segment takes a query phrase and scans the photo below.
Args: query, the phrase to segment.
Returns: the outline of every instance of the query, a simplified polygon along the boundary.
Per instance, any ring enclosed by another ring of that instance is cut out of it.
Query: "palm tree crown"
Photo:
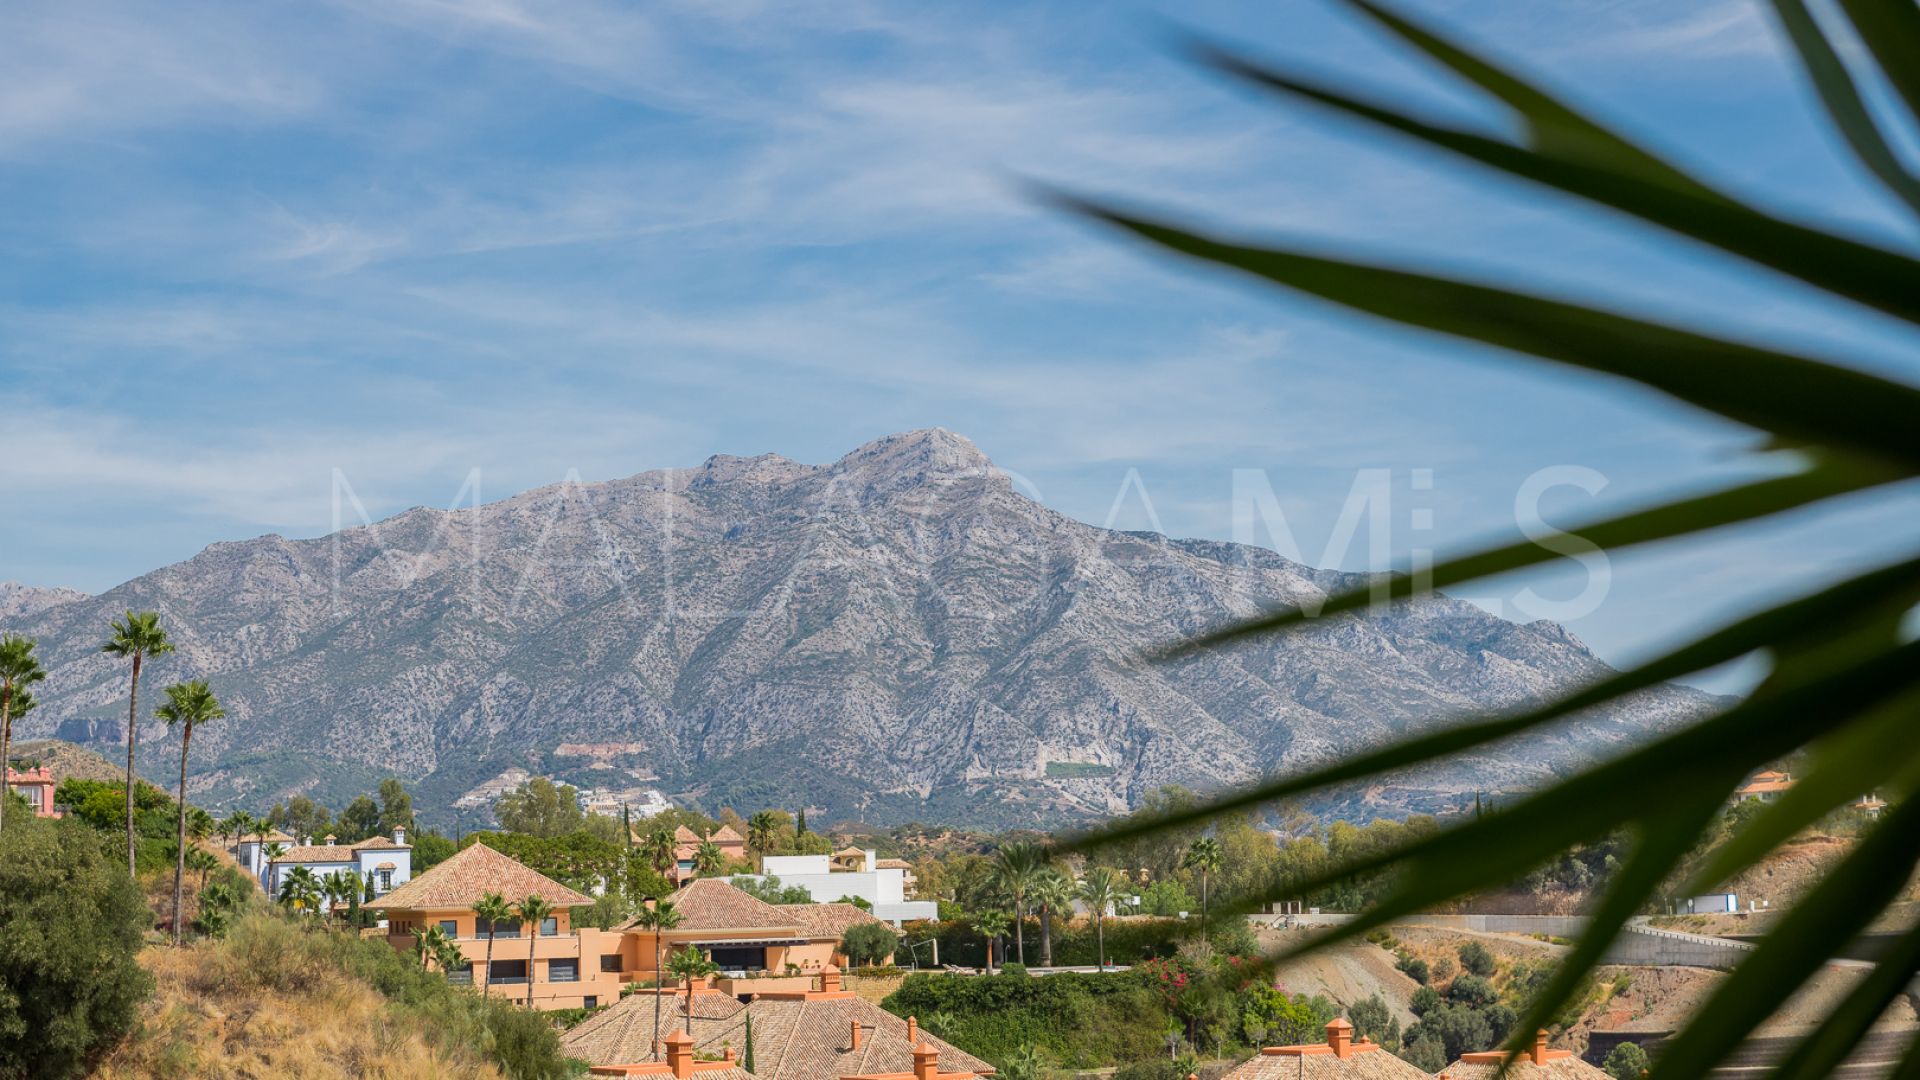
[[[1032,889],[1048,859],[1047,853],[1038,845],[1025,842],[1016,842],[1003,845],[996,851],[991,871],[992,882],[1013,906],[1013,927],[1019,961],[1024,964],[1023,918],[1027,910],[1026,904]]]
[[[17,706],[23,702],[31,702],[31,697],[24,688],[45,678],[45,671],[34,655],[35,639],[17,635],[7,635],[0,639],[0,815],[3,815],[8,789],[5,779],[5,767],[10,761],[11,721],[26,710]]]

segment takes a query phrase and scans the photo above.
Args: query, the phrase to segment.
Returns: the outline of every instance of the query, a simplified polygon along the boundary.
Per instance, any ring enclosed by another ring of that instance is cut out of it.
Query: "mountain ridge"
[[[518,766],[614,791],[656,772],[667,790],[710,806],[808,805],[825,815],[884,822],[918,817],[964,825],[1046,824],[1117,812],[1164,782],[1207,788],[1317,763],[1466,711],[1506,708],[1608,670],[1578,639],[1554,623],[1511,624],[1448,596],[1316,624],[1297,634],[1154,664],[1142,652],[1278,605],[1311,602],[1366,578],[1301,566],[1260,548],[1097,529],[1027,500],[969,439],[940,428],[884,436],[821,466],[768,453],[590,483],[558,483],[471,508],[418,508],[310,541],[272,535],[221,543],[93,597],[67,597],[8,618],[8,627],[40,636],[51,676],[22,734],[100,743],[121,738],[126,672],[96,650],[108,617],[128,607],[161,611],[178,649],[150,666],[147,681],[212,677],[230,718],[196,735],[193,786],[205,802],[258,804],[304,790],[336,802],[391,773],[418,785],[423,803],[451,798],[505,769]],[[1668,686],[1614,709],[1579,718],[1534,742],[1340,797],[1358,815],[1434,808],[1475,790],[1525,786],[1581,757],[1707,708],[1707,695]],[[557,752],[563,744],[618,742],[641,750],[584,764]],[[162,729],[143,721],[142,745],[155,753]]]

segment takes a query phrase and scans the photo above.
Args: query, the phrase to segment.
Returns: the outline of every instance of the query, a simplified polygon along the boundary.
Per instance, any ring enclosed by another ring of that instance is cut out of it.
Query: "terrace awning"
[[[703,947],[745,947],[768,946],[797,946],[807,944],[807,939],[755,939],[721,938],[717,939],[689,939],[675,943]]]

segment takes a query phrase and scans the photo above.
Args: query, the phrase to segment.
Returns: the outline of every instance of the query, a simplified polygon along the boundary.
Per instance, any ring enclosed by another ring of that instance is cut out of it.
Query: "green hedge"
[[[882,1007],[899,1016],[913,1015],[930,1031],[964,1050],[1003,1068],[1015,1052],[1033,1046],[1050,1062],[1062,1068],[1093,1068],[1165,1054],[1163,1035],[1170,1017],[1162,999],[1135,973],[1100,974],[1066,973],[1036,978],[1021,974],[974,976],[920,973],[908,976],[899,989],[882,1001]]]

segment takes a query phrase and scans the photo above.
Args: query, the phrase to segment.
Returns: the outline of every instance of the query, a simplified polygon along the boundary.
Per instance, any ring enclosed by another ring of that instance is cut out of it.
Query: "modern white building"
[[[234,852],[237,860],[254,874],[270,897],[277,897],[283,880],[297,867],[303,866],[319,877],[353,873],[363,891],[370,882],[376,897],[383,896],[411,879],[411,848],[406,841],[406,828],[396,826],[391,837],[377,836],[351,845],[335,843],[335,836],[326,836],[321,843],[289,844],[292,838],[278,832],[243,837]]]
[[[829,903],[848,897],[857,897],[868,903],[874,916],[897,926],[904,921],[938,918],[937,902],[921,900],[908,900],[905,895],[908,870],[898,866],[882,866],[876,851],[848,848],[830,855],[767,856],[762,859],[762,875],[776,877],[782,885],[804,887],[816,903]]]

